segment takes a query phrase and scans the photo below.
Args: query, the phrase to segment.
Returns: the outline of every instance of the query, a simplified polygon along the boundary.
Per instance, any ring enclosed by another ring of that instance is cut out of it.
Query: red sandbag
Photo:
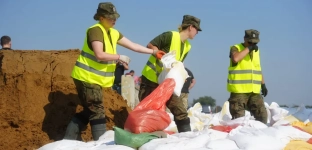
[[[216,125],[218,126],[213,126],[210,128],[218,131],[226,132],[229,133],[231,130],[237,128],[235,127],[228,126]]]
[[[125,124],[125,130],[129,131],[133,133],[151,132],[156,131],[161,131],[168,127],[168,126],[171,122],[171,120],[169,116],[165,111],[156,110],[152,110],[142,109],[144,110],[139,110],[131,112],[129,115]]]
[[[154,91],[140,102],[133,110],[133,111],[145,109],[162,110],[166,111],[165,110],[165,105],[166,103],[172,95],[174,90],[175,84],[175,83],[174,79],[169,78],[165,80],[164,80]]]
[[[170,117],[165,111],[165,105],[173,93],[175,85],[175,81],[173,79],[169,78],[165,80],[156,88],[156,89],[136,106],[133,111],[129,113],[128,117],[125,123],[124,129],[130,132],[135,133],[161,131],[168,127],[171,121]]]
[[[310,138],[307,142],[310,144],[312,144],[312,138]]]

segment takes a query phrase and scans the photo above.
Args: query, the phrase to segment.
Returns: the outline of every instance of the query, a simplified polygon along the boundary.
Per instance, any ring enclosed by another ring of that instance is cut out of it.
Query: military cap
[[[99,20],[100,15],[101,16],[106,17],[112,19],[116,19],[120,17],[120,16],[117,11],[115,6],[110,2],[101,2],[103,3],[99,3],[96,14],[95,13],[94,18],[95,20]]]
[[[186,24],[189,25],[193,25],[198,31],[202,31],[202,29],[200,27],[200,19],[197,18],[193,16],[189,15],[185,15],[183,16],[182,25]]]
[[[259,36],[260,32],[256,30],[252,29],[247,29],[249,30],[245,30],[245,34],[244,38],[248,39],[247,40],[247,42],[258,43],[260,41]]]

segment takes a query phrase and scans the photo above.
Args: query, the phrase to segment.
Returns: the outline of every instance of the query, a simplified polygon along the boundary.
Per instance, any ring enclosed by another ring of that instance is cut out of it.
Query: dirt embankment
[[[73,82],[70,75],[75,62],[80,52],[79,50],[51,51],[25,51],[19,50],[9,51],[5,50],[0,52],[0,136],[0,149],[33,150],[53,141],[62,139],[67,125],[74,113],[82,110]],[[104,105],[107,111],[105,112],[107,119],[107,128],[111,130],[114,125],[122,127],[128,115],[128,112],[131,111],[127,104],[120,95],[110,89],[103,89],[104,93]],[[90,126],[82,135],[83,141],[89,141],[93,139],[90,133]]]

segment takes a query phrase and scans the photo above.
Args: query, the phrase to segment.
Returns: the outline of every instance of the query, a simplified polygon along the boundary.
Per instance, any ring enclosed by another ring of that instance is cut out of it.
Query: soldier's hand
[[[267,96],[268,92],[268,91],[265,84],[261,84],[261,90],[262,88],[261,92],[262,90],[262,94],[265,98]]]
[[[118,60],[123,62],[129,64],[131,60],[130,59],[128,56],[123,55],[119,55],[119,59]]]
[[[160,50],[153,50],[153,54],[157,59],[161,59],[163,55],[167,54],[166,53]]]
[[[250,52],[254,50],[256,53],[258,50],[258,46],[255,44],[249,44],[248,48]]]

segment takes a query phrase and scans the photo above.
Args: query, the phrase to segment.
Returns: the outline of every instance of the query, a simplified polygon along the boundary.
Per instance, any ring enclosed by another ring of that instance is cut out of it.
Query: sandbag
[[[176,53],[176,51],[170,51],[172,52],[168,53],[162,57],[161,61],[163,64],[163,70],[158,77],[158,83],[160,84],[166,79],[170,78],[174,79],[176,84],[174,88],[174,92],[173,93],[178,96],[180,96],[181,92],[181,91],[186,80],[189,76],[182,62],[175,59]]]
[[[230,126],[216,125],[218,126],[213,126],[210,128],[218,131],[220,131],[229,133],[229,132],[234,128]]]
[[[296,121],[291,124],[292,126],[300,128],[301,130],[306,132],[310,134],[312,134],[312,122],[309,122],[305,124],[305,123],[300,121]]]
[[[294,141],[289,142],[284,149],[285,150],[312,150],[312,144],[310,144],[304,141],[298,141],[292,140]]]
[[[116,144],[121,145],[127,146],[135,149],[140,147],[144,144],[154,139],[158,138],[159,137],[155,135],[150,133],[146,133],[134,134],[117,127],[114,127],[115,135],[114,137],[115,141]]]
[[[144,110],[139,110],[131,112],[129,115],[125,124],[125,129],[132,132],[133,133],[151,132],[156,131],[161,131],[168,127],[171,122],[171,120],[167,113],[164,111],[158,110],[154,110],[142,109]]]
[[[149,95],[136,106],[133,111],[129,113],[128,117],[125,123],[124,129],[133,133],[152,132],[157,131],[161,131],[168,127],[171,122],[170,116],[165,112],[165,105],[171,96],[172,95],[175,84],[175,83],[174,79],[168,78],[162,83]]]

